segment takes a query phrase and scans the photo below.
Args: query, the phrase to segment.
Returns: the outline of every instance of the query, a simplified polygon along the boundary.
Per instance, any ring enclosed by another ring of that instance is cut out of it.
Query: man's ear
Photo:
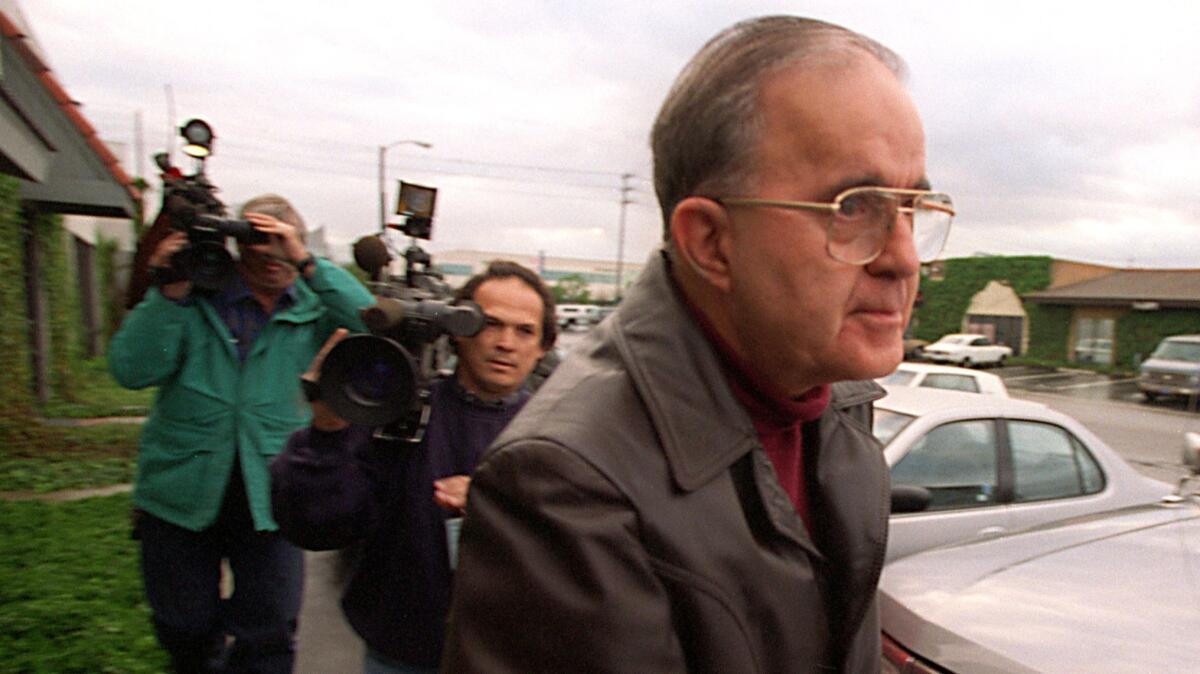
[[[729,250],[731,243],[729,218],[726,209],[711,199],[693,196],[685,198],[677,204],[672,213],[670,227],[674,247],[679,258],[699,278],[718,289],[726,292],[730,289]]]

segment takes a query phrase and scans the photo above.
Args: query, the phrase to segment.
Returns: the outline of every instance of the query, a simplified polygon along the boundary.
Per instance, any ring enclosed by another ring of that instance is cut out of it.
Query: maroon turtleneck
[[[804,423],[818,419],[824,412],[830,399],[830,386],[826,384],[813,387],[796,398],[780,398],[766,393],[769,388],[753,372],[744,359],[738,356],[702,313],[681,293],[684,303],[718,353],[726,379],[733,393],[749,414],[759,439],[774,467],[781,485],[787,493],[797,512],[810,530],[804,472],[802,427]]]

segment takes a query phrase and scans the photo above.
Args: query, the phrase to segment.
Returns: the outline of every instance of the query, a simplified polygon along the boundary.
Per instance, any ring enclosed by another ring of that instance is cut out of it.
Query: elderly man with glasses
[[[939,255],[955,211],[948,196],[928,189],[922,122],[902,83],[903,62],[885,46],[841,27],[797,17],[768,17],[739,23],[713,38],[683,70],[662,107],[652,133],[656,188],[663,212],[665,242],[617,312],[566,360],[492,448],[475,475],[465,523],[443,671],[459,672],[876,672],[881,652],[874,592],[885,553],[889,499],[887,467],[871,431],[871,402],[883,394],[871,379],[892,371],[902,359],[902,337],[917,290],[919,263]]]

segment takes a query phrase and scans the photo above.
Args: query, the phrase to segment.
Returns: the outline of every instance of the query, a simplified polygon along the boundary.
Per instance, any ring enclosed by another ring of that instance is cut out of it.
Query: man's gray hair
[[[670,219],[675,206],[685,198],[703,191],[718,194],[737,194],[751,175],[754,150],[764,121],[758,106],[759,88],[766,78],[780,70],[817,57],[837,58],[863,52],[879,60],[903,81],[907,70],[901,58],[882,44],[840,26],[812,19],[790,16],[766,16],[737,23],[712,38],[683,69],[670,90],[655,121],[651,135],[655,188],[664,220],[664,241],[670,238]]]
[[[254,197],[241,206],[239,210],[239,216],[243,216],[248,213],[257,213],[270,216],[295,227],[302,241],[306,240],[307,229],[303,219],[290,202],[280,195],[268,193]]]

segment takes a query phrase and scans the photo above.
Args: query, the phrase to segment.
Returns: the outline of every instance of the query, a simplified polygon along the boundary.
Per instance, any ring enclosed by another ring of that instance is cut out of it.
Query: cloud
[[[434,247],[545,247],[549,255],[616,256],[620,173],[635,173],[635,203],[626,209],[626,258],[641,260],[658,243],[661,228],[650,184],[649,126],[679,68],[709,37],[738,19],[779,10],[774,2],[543,2],[537,1],[429,3],[212,1],[199,6],[135,0],[104,4],[81,0],[37,0],[22,7],[58,75],[105,137],[135,146],[133,118],[142,114],[144,158],[165,146],[169,136],[166,84],[174,94],[175,125],[192,116],[206,116],[219,134],[209,171],[230,203],[267,190],[291,195],[311,222],[325,224],[332,241],[348,241],[378,226],[378,146],[403,138],[432,142],[432,151],[402,145],[387,152],[389,198],[399,177],[441,188]],[[1021,0],[993,6],[938,0],[913,4],[813,0],[803,10],[864,32],[896,49],[911,65],[910,89],[926,123],[930,179],[955,197],[960,211],[949,250],[1051,254],[1122,264],[1131,257],[1146,265],[1194,266],[1200,202],[1191,183],[1200,165],[1200,47],[1193,35],[1200,9],[1164,0],[1144,0],[1135,8],[1079,2],[1046,3]]]

